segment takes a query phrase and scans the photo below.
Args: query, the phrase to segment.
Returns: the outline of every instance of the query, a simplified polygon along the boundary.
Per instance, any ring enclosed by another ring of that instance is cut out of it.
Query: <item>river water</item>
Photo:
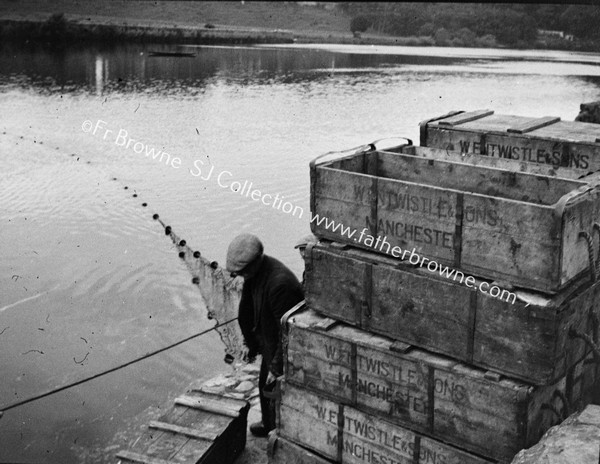
[[[493,109],[498,113],[575,119],[581,102],[600,99],[600,55],[559,52],[353,46],[167,47],[156,45],[90,46],[61,50],[4,46],[0,47],[0,353],[0,408],[115,366],[213,326],[202,299],[176,249],[152,215],[156,213],[193,247],[209,258],[223,263],[228,242],[239,232],[254,232],[264,240],[266,250],[301,275],[303,266],[293,244],[309,231],[309,161],[324,152],[349,148],[386,137],[405,136],[418,143],[419,121],[455,110]],[[228,368],[222,361],[225,347],[214,331],[177,348],[57,394],[7,411],[0,421],[0,462],[112,462],[114,453],[132,441],[146,421],[154,417],[195,378],[208,378]],[[294,205],[295,215],[235,193],[235,180]],[[151,57],[150,50],[182,50],[195,52],[194,58]]]

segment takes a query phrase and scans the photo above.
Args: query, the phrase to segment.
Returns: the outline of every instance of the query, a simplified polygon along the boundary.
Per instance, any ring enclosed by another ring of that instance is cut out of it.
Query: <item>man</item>
[[[263,354],[259,377],[259,391],[262,421],[249,426],[251,433],[256,436],[267,436],[268,432],[275,428],[275,404],[265,395],[265,391],[273,389],[276,378],[283,374],[283,359],[280,320],[285,313],[304,298],[302,288],[294,273],[276,259],[264,254],[262,243],[254,234],[241,234],[234,238],[228,248],[226,268],[233,277],[240,275],[245,279],[238,314],[238,321],[248,349],[248,359],[254,358],[258,353]]]

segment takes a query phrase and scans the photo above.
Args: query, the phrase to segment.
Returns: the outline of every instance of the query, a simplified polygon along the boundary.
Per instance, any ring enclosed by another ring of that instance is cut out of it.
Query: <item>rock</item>
[[[248,374],[253,374],[258,375],[258,374],[260,370],[260,366],[256,364],[248,364],[243,367],[242,371]]]
[[[239,382],[241,383],[235,388],[235,391],[240,392],[247,392],[253,389],[254,389],[255,385],[253,382],[249,381],[246,380],[246,381]]]
[[[580,112],[575,119],[575,121],[594,123],[600,123],[600,101],[596,101],[598,102],[582,103],[580,106]]]
[[[223,394],[223,396],[233,398],[242,400],[246,399],[246,395],[244,393],[234,392],[227,392]]]
[[[251,393],[249,396],[250,399],[254,398],[258,398],[259,396],[259,390],[257,386]]]
[[[600,405],[588,405],[584,411],[572,415],[561,424],[551,428],[542,438],[538,444],[517,454],[511,464],[597,464],[599,460],[600,428]]]
[[[199,391],[204,393],[208,393],[216,395],[223,395],[224,393],[224,388],[220,386],[213,386],[211,387],[201,386],[197,388],[194,388],[190,391],[194,392],[195,391]]]
[[[222,374],[204,383],[202,387],[211,388],[228,388],[233,386],[236,384],[236,380],[229,377],[229,375],[224,375]]]

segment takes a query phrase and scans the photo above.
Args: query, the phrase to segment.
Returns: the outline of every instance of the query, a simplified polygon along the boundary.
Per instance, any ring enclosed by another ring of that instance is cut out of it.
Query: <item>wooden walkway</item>
[[[257,395],[258,365],[248,365],[230,374],[224,374],[198,385],[192,385],[186,393],[175,399],[172,406],[160,417],[150,422],[146,431],[127,449],[117,452],[117,463],[160,464],[231,464],[240,456],[246,445],[247,420],[250,403]]]

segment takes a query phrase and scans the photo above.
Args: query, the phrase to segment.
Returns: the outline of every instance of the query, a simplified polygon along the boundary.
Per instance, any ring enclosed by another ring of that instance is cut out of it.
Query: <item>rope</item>
[[[589,264],[591,275],[592,280],[594,283],[597,279],[597,265],[596,260],[594,256],[594,251],[592,238],[588,232],[583,231],[579,233],[579,238],[585,239],[588,249],[588,254]]]
[[[407,141],[407,145],[413,145],[412,140],[402,136],[397,136],[395,137],[387,137],[375,140],[373,142],[358,146],[349,149],[334,151],[330,151],[326,153],[320,155],[311,161],[312,165],[316,164],[316,161],[322,158],[330,155],[357,154],[363,153],[369,151],[375,151],[377,143],[385,140],[396,139],[402,139]]]
[[[126,367],[156,355],[173,348],[193,339],[206,334],[220,327],[228,324],[238,319],[234,318],[223,323],[218,324],[211,328],[185,338],[168,346],[149,352],[142,356],[117,366],[72,383],[65,385],[35,396],[9,405],[4,407],[0,408],[0,416],[1,418],[4,412],[32,402],[55,394],[65,390],[82,384]]]
[[[560,423],[567,418],[570,414],[571,407],[569,401],[566,396],[563,392],[559,390],[555,390],[553,394],[553,398],[559,398],[563,405],[562,413],[554,404],[548,403],[543,403],[541,407],[542,409],[546,409],[552,412],[558,419]]]
[[[565,418],[569,416],[570,415],[571,407],[570,403],[565,393],[559,390],[555,390],[553,396],[560,398],[563,404],[563,417]]]
[[[542,410],[545,409],[549,410],[554,413],[559,421],[560,422],[562,422],[563,418],[562,415],[554,405],[548,403],[544,403],[541,407]]]
[[[594,356],[596,362],[600,363],[600,348],[594,343],[593,339],[589,335],[579,332],[572,327],[569,330],[569,336],[572,338],[580,338],[592,349]]]
[[[599,247],[596,258],[595,262],[596,268],[596,275],[600,274],[600,247]],[[593,231],[597,232],[600,236],[600,225],[598,222],[594,222],[593,225]]]
[[[592,338],[594,342],[594,343],[598,343],[599,325],[600,322],[598,316],[593,310],[594,309],[590,308],[590,318],[592,322],[593,333],[593,337]]]

